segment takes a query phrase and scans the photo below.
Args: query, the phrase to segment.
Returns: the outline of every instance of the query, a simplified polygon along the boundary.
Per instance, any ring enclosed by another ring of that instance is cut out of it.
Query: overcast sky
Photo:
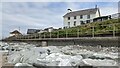
[[[0,15],[2,15],[2,17],[0,17],[0,21],[1,19],[2,21],[0,24],[2,24],[2,26],[0,26],[2,29],[2,36],[5,37],[9,36],[9,32],[10,32],[16,29],[19,29],[20,26],[20,31],[25,34],[29,28],[43,29],[47,27],[52,27],[56,28],[63,27],[63,15],[67,13],[67,9],[69,8],[73,10],[73,11],[80,10],[84,9],[93,8],[96,6],[94,5],[98,5],[99,9],[100,9],[101,15],[108,15],[113,14],[118,12],[118,3],[116,2],[3,2],[1,7],[0,8],[3,8],[1,9],[0,10]]]

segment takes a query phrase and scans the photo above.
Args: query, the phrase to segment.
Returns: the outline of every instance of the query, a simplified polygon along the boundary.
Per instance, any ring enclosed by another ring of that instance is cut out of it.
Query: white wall
[[[80,16],[76,16],[76,19],[73,18],[75,17],[70,17],[70,20],[68,20],[68,17],[65,17],[64,20],[64,27],[66,27],[67,26],[68,28],[68,22],[70,22],[70,27],[74,27],[74,21],[76,21],[76,26],[81,25],[80,21],[85,21],[86,24],[86,20],[91,20],[92,23],[92,19],[96,17],[96,14],[91,14],[90,17],[90,19],[87,19],[87,15],[83,15],[83,17],[84,18],[80,19]]]

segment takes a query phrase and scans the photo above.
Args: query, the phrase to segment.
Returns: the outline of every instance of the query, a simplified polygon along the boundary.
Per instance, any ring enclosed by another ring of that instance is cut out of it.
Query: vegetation
[[[86,36],[92,36],[94,33],[94,35],[98,35],[111,34],[112,36],[114,30],[116,34],[120,34],[120,19],[110,19],[112,20],[107,20],[100,22],[95,22],[89,23],[74,27],[63,29],[61,29],[55,30],[50,33],[51,32],[45,32],[40,34],[38,33],[31,36],[33,38],[38,37],[45,38],[43,37],[47,38],[51,38],[49,37],[54,38],[61,37],[59,38],[68,37],[79,37],[83,36],[81,37]]]

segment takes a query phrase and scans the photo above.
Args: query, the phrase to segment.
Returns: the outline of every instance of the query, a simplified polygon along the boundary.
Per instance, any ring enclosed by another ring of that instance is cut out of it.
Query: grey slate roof
[[[98,8],[93,8],[91,9],[87,9],[83,10],[75,11],[70,12],[64,15],[63,17],[70,17],[74,16],[83,15],[95,14],[97,11],[98,10],[100,9]]]
[[[40,31],[40,29],[28,29],[27,32],[27,34],[32,34],[36,33]]]

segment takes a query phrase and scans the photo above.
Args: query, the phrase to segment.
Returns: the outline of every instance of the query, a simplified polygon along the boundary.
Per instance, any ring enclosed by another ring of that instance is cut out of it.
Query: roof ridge
[[[75,11],[70,12],[65,14],[63,17],[69,17],[73,16],[82,15],[89,14],[96,13],[97,10],[99,10],[99,8],[89,8],[91,9],[87,9]]]
[[[84,11],[94,9],[100,9],[98,8],[88,8],[86,9],[85,9],[73,11],[72,12],[80,11]]]

